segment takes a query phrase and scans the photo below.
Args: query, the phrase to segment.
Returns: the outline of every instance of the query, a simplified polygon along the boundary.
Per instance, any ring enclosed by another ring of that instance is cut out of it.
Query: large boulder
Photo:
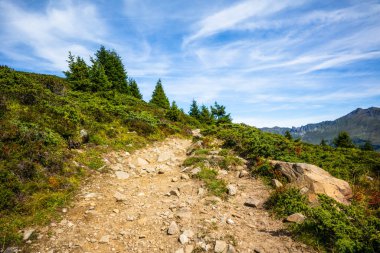
[[[302,193],[306,194],[311,202],[315,202],[317,199],[317,194],[324,194],[336,200],[341,203],[346,204],[350,204],[349,200],[352,196],[352,190],[350,186],[346,181],[336,178],[331,175],[326,171],[319,167],[314,165],[303,163],[293,163],[271,160],[270,164],[284,176],[287,178],[291,186],[294,186],[300,189]]]

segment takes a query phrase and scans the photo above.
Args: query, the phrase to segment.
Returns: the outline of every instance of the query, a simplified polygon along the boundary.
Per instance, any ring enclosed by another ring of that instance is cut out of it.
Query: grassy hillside
[[[327,146],[321,146],[290,140],[280,135],[263,132],[256,128],[241,124],[229,124],[208,128],[204,133],[218,138],[224,141],[224,148],[231,148],[251,162],[253,174],[268,179],[276,178],[286,184],[286,179],[280,176],[266,161],[270,159],[292,162],[304,162],[317,165],[328,171],[334,176],[348,181],[352,187],[354,195],[350,206],[345,206],[325,196],[319,196],[319,206],[309,206],[305,197],[296,189],[277,189],[267,203],[267,207],[281,219],[296,212],[301,212],[309,218],[305,223],[289,227],[295,236],[323,251],[340,252],[379,252],[380,246],[380,154],[372,151],[364,151],[354,148],[334,148]]]
[[[0,246],[17,243],[21,241],[18,231],[23,227],[48,222],[55,210],[66,203],[74,190],[78,187],[82,178],[95,170],[99,171],[103,168],[102,153],[115,149],[132,150],[143,146],[149,142],[162,139],[169,135],[178,134],[185,135],[196,121],[181,112],[175,122],[167,119],[167,111],[163,109],[117,91],[89,92],[73,91],[66,80],[55,76],[19,72],[3,66],[0,70],[0,222]]]

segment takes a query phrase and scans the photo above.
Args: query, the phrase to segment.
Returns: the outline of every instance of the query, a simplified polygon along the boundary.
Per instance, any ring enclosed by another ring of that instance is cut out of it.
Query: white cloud
[[[67,59],[68,51],[72,51],[74,54],[81,55],[86,57],[90,55],[90,50],[84,45],[87,43],[93,43],[100,44],[104,41],[102,39],[106,33],[106,27],[100,19],[95,6],[87,3],[79,3],[71,1],[65,1],[61,2],[49,2],[46,8],[43,12],[32,12],[10,3],[0,2],[0,9],[3,14],[3,21],[1,37],[4,42],[3,53],[13,52],[13,57],[18,46],[24,44],[32,50],[29,54],[34,54],[35,62],[37,57],[44,60],[45,66],[39,61],[39,66],[51,70],[63,70],[67,65],[65,61]]]
[[[219,32],[227,30],[233,28],[241,22],[253,17],[261,17],[275,13],[280,11],[288,7],[300,4],[301,1],[292,0],[294,1],[287,0],[281,1],[270,0],[264,1],[255,1],[247,0],[229,7],[228,7],[201,20],[196,26],[197,32],[185,38],[184,45],[186,45],[198,39],[213,35]]]

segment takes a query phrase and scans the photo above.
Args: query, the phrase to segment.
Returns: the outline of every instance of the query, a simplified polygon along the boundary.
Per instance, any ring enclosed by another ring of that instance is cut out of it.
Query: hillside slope
[[[303,141],[315,144],[319,144],[323,138],[324,139],[331,143],[334,138],[342,131],[347,131],[355,143],[359,145],[363,144],[365,140],[370,140],[377,150],[380,148],[380,108],[373,107],[366,109],[359,108],[342,117],[332,121],[326,121],[318,123],[305,125],[305,126],[289,128],[276,127],[270,128],[261,128],[263,131],[272,133],[283,134],[288,131],[296,138],[300,137]]]
[[[118,91],[86,92],[72,90],[69,83],[64,79],[54,76],[20,72],[0,65],[0,225],[0,237],[3,245],[14,244],[21,241],[18,231],[25,226],[47,222],[57,208],[65,204],[85,176],[103,168],[104,164],[100,154],[119,149],[130,151],[142,147],[148,143],[175,134],[185,134],[192,122],[190,117],[182,113],[175,122],[168,119],[166,110]]]

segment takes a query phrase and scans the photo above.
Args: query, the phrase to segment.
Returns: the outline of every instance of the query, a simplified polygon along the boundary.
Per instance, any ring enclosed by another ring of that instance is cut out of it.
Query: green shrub
[[[272,210],[274,212],[280,217],[285,217],[292,214],[297,212],[304,213],[309,209],[305,195],[300,194],[299,190],[294,188],[289,189],[279,189],[272,193],[270,197],[265,204],[265,207]]]
[[[213,195],[224,198],[226,197],[227,190],[226,185],[227,185],[225,181],[221,179],[217,179],[217,171],[207,168],[202,168],[200,172],[196,175],[196,177],[204,182],[206,187]]]

